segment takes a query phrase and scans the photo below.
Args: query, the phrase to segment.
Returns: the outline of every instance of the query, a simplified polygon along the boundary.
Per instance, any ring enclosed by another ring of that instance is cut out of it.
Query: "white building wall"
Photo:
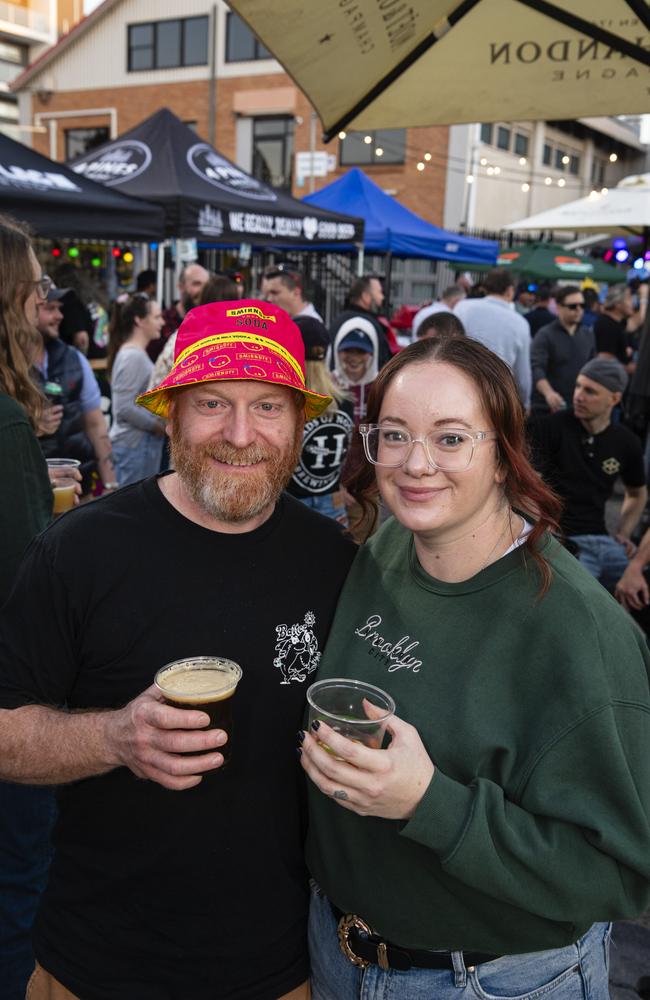
[[[519,132],[528,135],[528,154],[523,164],[517,154],[480,141],[480,126],[452,126],[450,130],[450,161],[448,167],[445,224],[448,228],[458,228],[463,220],[469,228],[497,231],[509,224],[531,215],[586,196],[594,187],[592,168],[594,157],[605,160],[606,166],[604,183],[612,188],[623,176],[635,171],[623,158],[611,164],[602,151],[596,151],[592,138],[579,138],[565,133],[542,122],[532,123],[510,123],[511,133]],[[578,174],[571,173],[567,166],[560,170],[555,163],[555,148],[568,155],[580,157]],[[469,164],[461,186],[455,173],[464,161]],[[546,143],[553,148],[552,164],[542,162]],[[632,147],[629,154],[633,161],[638,154]],[[475,178],[471,184],[467,181],[468,174]]]
[[[63,92],[80,90],[176,83],[205,79],[209,72],[209,65],[128,72],[127,31],[130,24],[196,16],[210,16],[216,6],[217,76],[241,76],[283,71],[275,60],[261,60],[254,62],[225,63],[226,5],[220,0],[215,4],[205,0],[131,0],[119,2],[102,18],[82,32],[78,42],[73,42],[40,74],[31,81],[30,86]]]

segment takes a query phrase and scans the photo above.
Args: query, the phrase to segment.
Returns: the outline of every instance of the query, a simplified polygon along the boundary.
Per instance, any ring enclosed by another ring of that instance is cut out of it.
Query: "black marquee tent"
[[[93,150],[69,165],[79,178],[96,180],[110,190],[122,192],[154,202],[164,208],[166,237],[193,238],[206,243],[231,246],[243,243],[325,249],[351,250],[363,242],[363,221],[308,205],[255,179],[225,158],[167,109],[162,109],[123,135]]]
[[[29,225],[36,235],[52,239],[157,240],[163,236],[164,222],[162,210],[157,206],[104,187],[75,173],[63,164],[53,161],[5,135],[0,134],[0,210]]]

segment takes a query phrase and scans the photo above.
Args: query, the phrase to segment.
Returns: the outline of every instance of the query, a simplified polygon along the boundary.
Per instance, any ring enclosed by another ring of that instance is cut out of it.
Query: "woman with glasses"
[[[108,369],[111,379],[112,414],[113,420],[110,432],[113,459],[118,485],[124,486],[156,474],[160,469],[165,428],[162,420],[135,404],[136,397],[147,390],[154,365],[147,353],[149,343],[160,338],[163,321],[160,305],[143,293],[136,293],[125,300],[115,302],[111,323],[108,356]]]
[[[29,239],[14,220],[0,216],[0,428],[0,606],[9,596],[23,553],[32,539],[46,527],[52,516],[53,498],[46,464],[35,434],[46,402],[30,376],[30,367],[41,342],[36,325],[37,306],[46,298],[51,282],[43,276]],[[50,857],[49,834],[55,811],[52,790],[0,783],[0,993],[4,1000],[22,1000],[34,963],[31,944],[31,928],[40,895],[46,883]],[[35,621],[39,610],[34,608]]]
[[[369,398],[367,421],[353,440],[345,485],[375,520],[379,495],[394,516],[360,549],[343,591],[318,676],[357,678],[386,690],[397,702],[383,749],[349,741],[321,720],[299,736],[301,763],[308,775],[311,813],[307,860],[315,881],[310,922],[313,999],[479,1000],[494,997],[606,1000],[609,920],[638,915],[650,902],[650,701],[647,647],[631,621],[553,537],[560,505],[528,462],[523,413],[512,373],[501,359],[471,338],[444,338],[413,343],[381,370]]]

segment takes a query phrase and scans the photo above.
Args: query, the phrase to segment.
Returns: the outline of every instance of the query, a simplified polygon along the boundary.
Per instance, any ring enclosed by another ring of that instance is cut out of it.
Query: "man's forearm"
[[[618,534],[628,539],[637,526],[642,515],[647,499],[647,490],[643,489],[638,495],[625,495],[622,503],[619,523]]]
[[[0,710],[0,780],[37,785],[62,784],[105,773],[118,766],[120,762],[112,748],[108,736],[108,721],[116,713],[109,711],[94,711],[82,713],[72,713],[47,707],[30,705],[11,710]]]

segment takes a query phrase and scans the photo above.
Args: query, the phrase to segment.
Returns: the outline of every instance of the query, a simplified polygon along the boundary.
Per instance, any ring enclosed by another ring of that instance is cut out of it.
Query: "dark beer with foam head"
[[[223,754],[225,765],[231,757],[233,725],[232,718],[232,698],[242,674],[240,666],[231,660],[220,657],[201,656],[174,661],[161,668],[155,676],[155,683],[163,696],[165,703],[176,708],[198,710],[206,713],[210,719],[207,729],[220,729],[226,732],[229,741],[218,750]],[[219,769],[205,774],[218,773]]]

